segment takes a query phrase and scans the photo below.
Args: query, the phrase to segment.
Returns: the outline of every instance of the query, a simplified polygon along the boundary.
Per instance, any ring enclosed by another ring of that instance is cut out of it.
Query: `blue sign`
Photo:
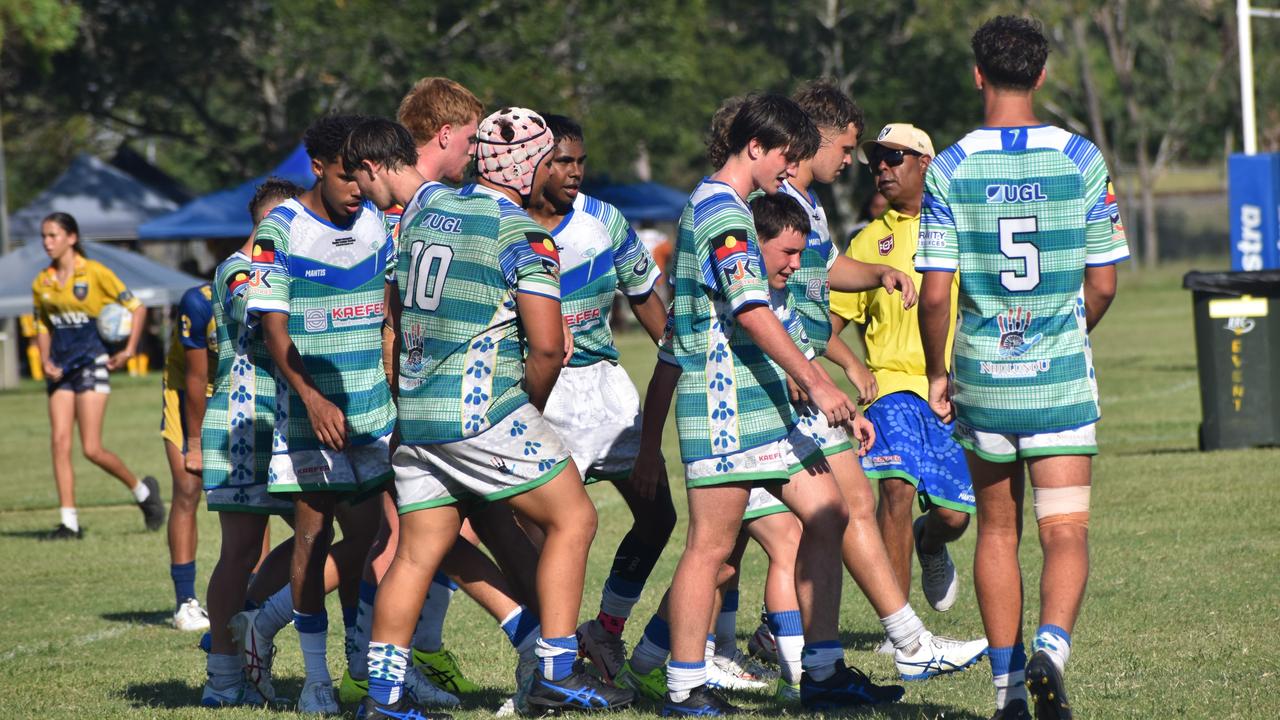
[[[1229,198],[1232,271],[1254,271],[1280,268],[1280,153],[1251,155],[1234,154],[1229,157]]]

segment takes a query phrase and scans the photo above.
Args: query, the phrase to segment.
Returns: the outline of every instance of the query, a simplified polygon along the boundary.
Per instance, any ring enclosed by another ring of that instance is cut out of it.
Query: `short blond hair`
[[[426,77],[419,80],[402,99],[398,111],[397,119],[411,134],[416,144],[423,145],[431,141],[444,125],[461,125],[480,120],[484,107],[473,93],[459,83],[444,77]]]

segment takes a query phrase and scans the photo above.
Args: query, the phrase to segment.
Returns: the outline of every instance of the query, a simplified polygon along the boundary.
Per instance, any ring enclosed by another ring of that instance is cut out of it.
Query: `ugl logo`
[[[1252,318],[1242,317],[1229,317],[1223,328],[1238,336],[1251,332],[1255,328],[1256,323]]]

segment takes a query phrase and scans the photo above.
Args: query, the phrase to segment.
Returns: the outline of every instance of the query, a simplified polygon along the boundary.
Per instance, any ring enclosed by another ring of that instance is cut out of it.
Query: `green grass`
[[[1143,274],[1124,272],[1120,296],[1095,338],[1105,417],[1095,475],[1091,584],[1075,637],[1069,680],[1079,718],[1215,717],[1256,718],[1280,716],[1280,582],[1280,470],[1280,450],[1196,453],[1199,412],[1189,294],[1179,288],[1180,266]],[[43,388],[32,384],[0,396],[0,554],[0,717],[153,718],[216,717],[196,707],[205,664],[194,637],[165,626],[172,603],[164,535],[143,533],[140,518],[119,485],[79,458],[76,464],[85,541],[57,544],[37,542],[35,535],[57,523],[49,460]],[[512,656],[495,624],[465,597],[456,596],[445,639],[460,655],[468,674],[493,691],[467,701],[466,718],[486,715],[511,688]],[[136,472],[164,477],[166,467],[158,434],[159,378],[115,380],[105,440]],[[985,663],[964,674],[909,685],[902,705],[859,717],[914,718],[987,718],[992,711],[989,673]],[[841,626],[850,661],[883,681],[892,677],[892,661],[870,650],[882,634],[875,616],[851,582],[846,581]],[[933,631],[957,637],[982,633],[970,581],[974,535],[970,531],[952,550],[964,578],[958,603],[948,614],[933,613],[915,588],[912,602]],[[592,488],[600,513],[600,534],[593,549],[583,616],[593,612],[613,550],[628,524],[626,508],[611,487]],[[739,631],[751,632],[764,569],[761,553],[752,548],[745,564]],[[637,638],[679,556],[679,539],[668,548],[627,632]],[[286,629],[279,638],[278,688],[296,694],[302,665],[293,631]],[[641,385],[647,380],[654,356],[646,338],[628,334],[621,339],[625,364]],[[217,519],[201,511],[198,588],[203,589],[217,553]],[[1028,608],[1037,608],[1038,549],[1032,533],[1024,548]],[[331,599],[331,667],[339,674],[341,639],[336,601]],[[278,710],[217,711],[225,718],[281,716]],[[762,715],[776,712],[767,702],[747,700]],[[678,458],[669,426],[667,457]]]

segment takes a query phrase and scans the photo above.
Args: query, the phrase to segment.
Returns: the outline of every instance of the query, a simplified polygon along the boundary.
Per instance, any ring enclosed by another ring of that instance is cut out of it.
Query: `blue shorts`
[[[975,512],[975,497],[964,451],[954,438],[952,425],[940,421],[923,398],[909,391],[902,391],[877,399],[864,414],[874,424],[876,435],[874,445],[861,460],[863,470],[870,479],[901,478],[916,488],[922,511],[934,506],[970,513]]]
[[[56,381],[46,378],[46,390],[49,395],[61,390],[69,390],[77,394],[90,391],[106,394],[110,394],[110,385],[109,372],[107,366],[108,356],[104,354],[95,358],[92,362],[69,371],[65,371],[60,379]]]

